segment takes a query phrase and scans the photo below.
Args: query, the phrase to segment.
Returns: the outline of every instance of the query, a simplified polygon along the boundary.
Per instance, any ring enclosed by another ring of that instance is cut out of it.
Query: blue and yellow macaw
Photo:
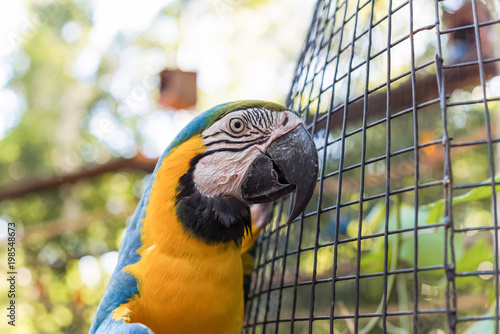
[[[296,190],[294,205],[288,221],[293,220],[304,209],[314,190],[318,168],[317,152],[311,137],[297,114],[277,104],[259,101],[238,101],[217,106],[199,115],[182,130],[161,156],[149,184],[128,227],[119,252],[118,263],[97,310],[89,333],[240,333],[243,325],[244,305],[242,253],[246,253],[258,233],[249,234],[252,224],[249,204],[271,202]],[[248,237],[242,242],[246,231]]]

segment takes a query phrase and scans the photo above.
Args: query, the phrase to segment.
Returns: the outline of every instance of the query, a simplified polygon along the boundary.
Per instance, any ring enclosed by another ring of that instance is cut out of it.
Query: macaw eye
[[[232,132],[233,131],[235,133],[239,133],[243,131],[245,127],[244,124],[243,120],[240,118],[232,118],[229,123],[229,126]]]

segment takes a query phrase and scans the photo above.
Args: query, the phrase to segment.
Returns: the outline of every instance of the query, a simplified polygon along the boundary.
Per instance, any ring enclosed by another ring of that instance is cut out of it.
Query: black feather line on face
[[[246,144],[251,143],[253,144],[261,141],[261,139],[259,138],[255,138],[255,139],[239,141],[233,141],[226,139],[218,140],[207,143],[204,145],[207,147],[217,144],[223,143],[226,144]]]
[[[241,200],[231,196],[209,198],[200,193],[194,184],[193,175],[194,169],[198,161],[211,152],[207,152],[198,155],[191,160],[189,170],[180,178],[176,198],[176,210],[178,218],[185,228],[203,240],[208,244],[224,243],[232,241],[240,245],[244,233],[249,231],[251,224],[251,218],[249,205]]]

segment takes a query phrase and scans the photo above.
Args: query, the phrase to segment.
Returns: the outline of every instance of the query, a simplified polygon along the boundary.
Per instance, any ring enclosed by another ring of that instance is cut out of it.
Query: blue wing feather
[[[142,198],[127,229],[124,239],[120,248],[117,265],[111,277],[103,297],[99,305],[89,333],[96,333],[98,328],[103,325],[106,319],[112,321],[112,314],[115,309],[122,304],[128,301],[133,295],[138,293],[137,282],[135,277],[123,271],[123,268],[140,260],[140,256],[137,252],[141,244],[141,236],[140,229],[142,225],[142,220],[145,215],[145,210],[149,197],[151,183]]]

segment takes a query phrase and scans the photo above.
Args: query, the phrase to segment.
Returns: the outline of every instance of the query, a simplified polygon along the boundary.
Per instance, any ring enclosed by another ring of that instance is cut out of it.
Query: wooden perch
[[[8,198],[13,198],[20,197],[32,192],[37,192],[55,189],[63,184],[70,183],[75,183],[81,180],[92,178],[104,173],[117,171],[126,168],[133,170],[141,170],[149,173],[153,171],[158,159],[149,159],[139,154],[139,155],[129,159],[120,159],[86,170],[64,174],[44,181],[34,180],[29,180],[23,181],[18,184],[11,185],[11,187],[6,189],[0,189],[0,200]]]
[[[480,84],[479,70],[477,65],[470,65],[461,67],[445,68],[444,72],[447,95],[451,93],[456,89],[476,86]],[[412,83],[410,77],[408,76],[392,83],[391,88],[391,96],[390,101],[391,115],[412,106]],[[432,74],[420,75],[416,74],[416,105],[439,98],[436,76]],[[387,88],[381,88],[376,92],[368,94],[367,109],[367,119],[369,123],[375,120],[381,119],[386,112],[387,102]],[[364,97],[348,104],[347,111],[347,124],[350,124],[361,121],[364,113]],[[331,128],[341,126],[343,119],[343,108],[332,113],[330,124]],[[486,81],[496,75],[496,62],[489,62],[484,64],[485,77]],[[325,128],[326,124],[326,117],[317,116],[319,120],[315,128]],[[306,119],[308,124],[313,122],[313,114]]]

